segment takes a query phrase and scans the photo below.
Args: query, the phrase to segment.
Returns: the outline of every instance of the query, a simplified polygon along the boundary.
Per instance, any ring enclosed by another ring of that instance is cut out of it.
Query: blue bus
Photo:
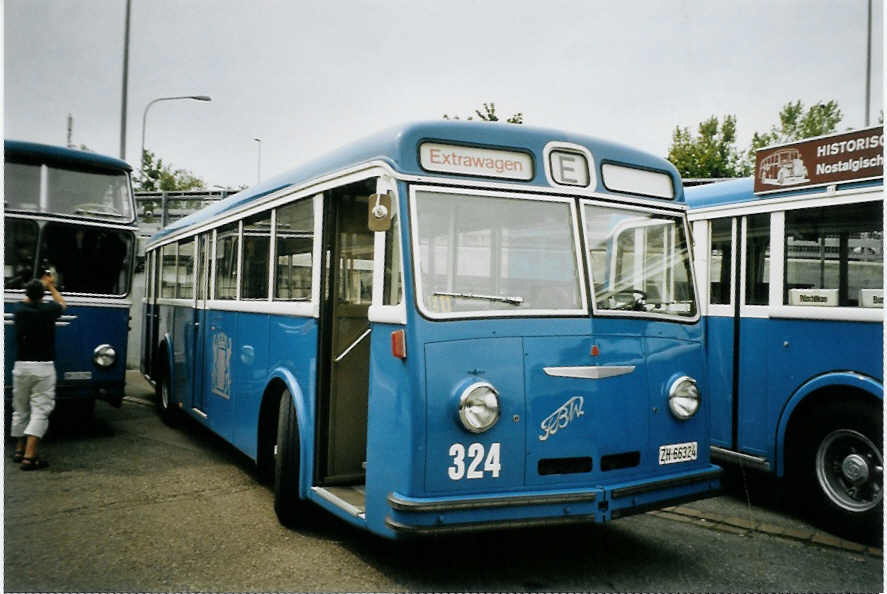
[[[141,365],[157,389],[161,415],[172,423],[185,413],[255,460],[259,477],[273,483],[275,512],[283,525],[298,526],[316,505],[354,525],[389,538],[491,528],[606,520],[713,494],[720,486],[720,468],[709,463],[709,404],[699,387],[704,381],[703,339],[680,177],[667,161],[620,145],[570,133],[511,125],[446,121],[410,124],[384,131],[230,197],[161,229],[147,244],[146,346]]]
[[[815,514],[818,523],[842,535],[871,541],[882,535],[883,487],[883,177],[788,189],[756,194],[752,177],[686,189],[686,196],[695,242],[695,258],[705,316],[709,384],[706,389],[711,409],[713,458],[786,477],[800,503]]]
[[[12,381],[11,374],[16,352],[14,312],[24,297],[24,284],[49,269],[54,273],[58,290],[63,294],[68,307],[56,324],[56,398],[77,413],[91,413],[97,398],[119,407],[124,394],[126,353],[131,301],[130,291],[135,251],[135,210],[131,182],[131,167],[124,161],[90,152],[28,142],[5,140],[4,146],[4,305],[5,397],[8,405],[11,400]]]

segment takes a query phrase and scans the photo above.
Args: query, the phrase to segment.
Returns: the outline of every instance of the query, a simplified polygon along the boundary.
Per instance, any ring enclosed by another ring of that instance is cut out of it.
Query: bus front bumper
[[[706,468],[649,479],[581,489],[552,490],[465,497],[414,498],[391,492],[387,499],[391,512],[386,518],[387,527],[401,535],[418,535],[589,522],[603,522],[630,515],[716,495],[720,489],[721,467],[710,465]]]

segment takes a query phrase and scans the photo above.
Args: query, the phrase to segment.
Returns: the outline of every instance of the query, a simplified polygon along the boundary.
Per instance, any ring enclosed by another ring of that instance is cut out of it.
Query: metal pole
[[[126,4],[124,49],[123,64],[122,93],[121,122],[120,141],[120,159],[125,161],[125,155],[127,116],[128,71],[129,49],[130,25],[131,0],[127,0]]]
[[[866,69],[866,86],[865,109],[865,124],[867,128],[870,124],[870,95],[871,73],[871,54],[872,24],[872,0],[868,0],[868,14],[867,27],[868,31],[867,42]]]
[[[257,185],[261,180],[261,153],[262,139],[257,137],[252,140],[257,141],[258,147],[258,151],[257,172]]]
[[[140,172],[142,169],[144,164],[145,146],[145,141],[146,119],[149,108],[155,103],[162,101],[178,100],[189,99],[208,102],[213,100],[209,96],[197,95],[190,96],[163,97],[154,99],[147,104],[143,112],[142,127],[141,149],[140,156]]]

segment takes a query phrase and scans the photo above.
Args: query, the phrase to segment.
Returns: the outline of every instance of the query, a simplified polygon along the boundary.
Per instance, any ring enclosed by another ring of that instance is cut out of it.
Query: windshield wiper
[[[519,296],[502,296],[467,293],[447,292],[437,291],[432,294],[434,295],[447,296],[460,298],[473,299],[478,299],[506,303],[513,305],[519,305],[523,303],[524,298]]]

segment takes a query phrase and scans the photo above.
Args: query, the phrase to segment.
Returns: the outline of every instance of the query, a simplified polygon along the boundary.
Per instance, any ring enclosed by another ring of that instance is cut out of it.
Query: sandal
[[[38,470],[46,468],[50,465],[48,462],[42,459],[37,456],[33,457],[34,458],[24,457],[22,458],[22,462],[20,466],[20,469],[25,471]]]
[[[23,459],[24,455],[24,450],[15,450],[13,457],[13,462],[16,463],[21,463]]]

